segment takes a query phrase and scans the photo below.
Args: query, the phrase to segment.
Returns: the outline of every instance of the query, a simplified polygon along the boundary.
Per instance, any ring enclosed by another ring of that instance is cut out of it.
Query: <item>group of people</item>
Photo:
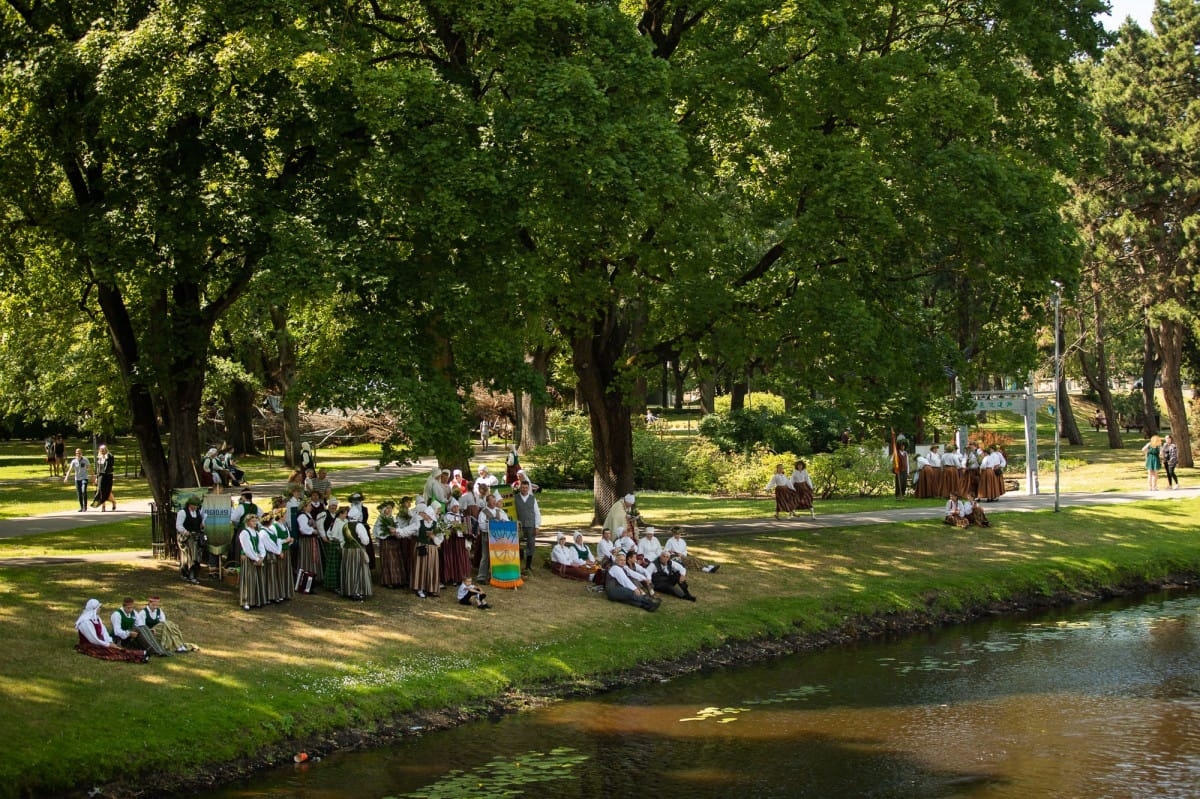
[[[78,637],[76,651],[102,660],[146,663],[153,656],[165,657],[198,649],[195,645],[187,642],[177,624],[167,619],[159,597],[152,595],[141,609],[137,608],[133,598],[126,596],[120,607],[111,614],[110,621],[111,627],[106,625],[99,615],[101,604],[97,599],[89,599],[75,624]]]
[[[232,447],[223,443],[220,447],[210,447],[202,458],[201,465],[205,485],[211,486],[215,493],[220,494],[225,487],[241,487],[245,485],[245,472],[236,463]]]
[[[102,511],[108,511],[108,505],[112,504],[112,510],[116,512],[116,503],[113,491],[115,460],[105,444],[100,444],[96,457],[95,470],[97,481],[97,489],[91,501],[91,507],[100,507]],[[73,459],[62,470],[63,483],[67,483],[73,476],[79,505],[78,512],[85,512],[88,507],[89,484],[91,480],[92,464],[81,448],[77,448]]]
[[[1008,462],[1002,448],[994,444],[985,449],[975,442],[970,442],[961,454],[953,443],[947,444],[943,453],[938,444],[931,445],[928,454],[918,454],[914,479],[917,498],[934,498],[967,497],[984,501],[996,501],[1006,492],[1003,474]],[[897,496],[905,496],[908,473],[908,455],[906,445],[901,443],[895,460],[904,464],[897,471]]]
[[[47,436],[44,442],[45,457],[51,476],[63,476],[66,465],[65,452],[65,441],[62,433]]]
[[[775,500],[775,519],[779,520],[785,512],[791,517],[795,517],[798,510],[808,510],[811,517],[816,518],[813,506],[814,494],[814,484],[807,470],[806,461],[799,460],[794,463],[794,469],[790,476],[786,474],[784,464],[778,464],[773,475],[764,490],[768,492],[773,492]]]
[[[943,520],[945,524],[960,528],[965,528],[972,525],[984,527],[989,527],[990,523],[983,509],[974,495],[960,496],[956,493],[952,493],[947,501]]]
[[[1179,461],[1179,452],[1178,447],[1172,435],[1168,434],[1161,438],[1157,435],[1152,436],[1142,450],[1145,455],[1145,463],[1149,490],[1158,491],[1158,472],[1161,467],[1165,470],[1169,489],[1173,490],[1177,488],[1179,483],[1176,471]]]

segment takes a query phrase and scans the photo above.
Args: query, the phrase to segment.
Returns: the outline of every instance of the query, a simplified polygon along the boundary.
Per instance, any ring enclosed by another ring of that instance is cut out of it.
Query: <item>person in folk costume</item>
[[[314,451],[310,442],[306,441],[301,443],[300,466],[303,470],[306,476],[311,469],[315,475],[316,466]]]
[[[402,496],[399,502],[396,515],[399,528],[397,532],[400,542],[400,554],[403,579],[400,587],[410,587],[412,580],[415,561],[416,539],[419,520],[418,507],[414,507],[414,498],[409,496]],[[420,504],[424,506],[424,498],[418,498]]]
[[[260,607],[277,600],[270,595],[269,579],[266,569],[268,554],[279,554],[274,548],[274,540],[260,525],[257,514],[247,514],[244,518],[244,525],[238,537],[241,550],[241,557],[239,575],[239,603],[244,610]]]
[[[447,535],[440,549],[440,578],[443,585],[456,585],[470,575],[471,566],[470,555],[467,548],[466,523],[458,500],[452,498],[443,517],[447,530]]]
[[[180,573],[184,581],[193,584],[198,584],[198,568],[203,556],[201,540],[205,531],[206,513],[203,509],[201,498],[193,494],[187,498],[183,508],[176,513],[175,528],[179,547]]]
[[[350,508],[344,508],[339,510],[339,521],[345,520],[340,529],[343,542],[340,580],[343,596],[358,601],[373,596],[373,592],[367,547],[370,543],[370,536],[367,526],[362,522],[349,519]]]
[[[593,581],[599,568],[585,546],[584,550],[587,555],[587,559],[582,558],[565,533],[559,532],[556,537],[556,543],[551,552],[550,562],[552,571],[561,577],[588,582]],[[582,544],[582,533],[580,539]]]
[[[123,599],[122,606],[111,614],[111,622],[113,638],[120,647],[128,649],[143,651],[156,655],[163,656],[167,654],[153,637],[151,633],[140,622],[133,598],[128,596]]]
[[[288,497],[284,505],[286,511],[284,520],[293,536],[298,535],[298,519],[305,502],[304,494],[302,485],[294,483],[289,483],[286,490]]]
[[[215,494],[222,494],[223,480],[218,459],[218,451],[216,447],[210,447],[201,460],[201,470],[207,477],[209,483],[212,487]]]
[[[96,462],[97,490],[91,504],[92,508],[100,505],[102,512],[107,510],[106,505],[111,502],[113,511],[116,511],[116,503],[112,491],[114,476],[115,460],[106,445],[99,445]]]
[[[268,556],[267,573],[269,580],[269,594],[273,601],[284,601],[292,598],[295,590],[295,575],[292,555],[293,545],[296,540],[284,521],[287,515],[287,510],[279,499],[275,501],[279,504],[265,519],[264,529],[271,537],[278,552]]]
[[[78,635],[78,641],[74,647],[77,652],[103,660],[143,663],[148,662],[149,656],[146,650],[126,649],[117,644],[98,615],[101,605],[99,601],[93,598],[88,600],[75,625]]]
[[[613,567],[608,570],[605,583],[605,594],[610,601],[620,602],[638,607],[648,611],[656,611],[659,606],[659,601],[649,595],[640,584],[633,579],[626,570],[626,554],[619,550],[615,550]]]
[[[419,598],[437,597],[440,586],[440,576],[437,535],[438,510],[436,505],[426,504],[418,508],[415,554],[411,587]]]
[[[618,529],[613,546],[615,550],[619,550],[623,552],[630,558],[636,560],[638,554],[636,537],[634,539],[633,528],[623,526]]]
[[[797,510],[808,509],[811,517],[815,518],[814,508],[815,486],[807,468],[806,461],[798,460],[794,463],[794,467],[791,477],[792,486],[796,492],[798,499]]]
[[[987,501],[994,501],[1004,494],[1002,471],[1002,459],[998,452],[996,445],[992,445],[981,463],[979,497]]]
[[[967,519],[968,523],[983,527],[990,527],[990,523],[983,509],[978,502],[976,495],[972,493],[960,500],[960,515]]]
[[[491,580],[489,538],[491,521],[510,521],[508,515],[499,505],[499,497],[494,493],[488,492],[484,500],[484,504],[479,510],[477,518],[477,526],[479,534],[479,547],[481,551],[481,556],[477,568],[476,583],[485,584]]]
[[[518,524],[518,536],[524,538],[524,564],[523,575],[528,576],[532,569],[537,534],[542,522],[540,507],[532,491],[532,487],[527,478],[520,483],[520,489],[514,498],[516,520]]]
[[[974,496],[979,492],[980,470],[983,456],[976,442],[969,442],[967,448],[961,455],[964,465],[965,479],[960,483],[959,490],[960,496]]]
[[[782,513],[786,512],[793,517],[800,501],[791,481],[785,473],[784,464],[778,464],[764,491],[774,494],[775,502],[775,519],[779,520]]]
[[[943,520],[945,524],[959,528],[963,528],[967,527],[969,523],[968,519],[964,518],[957,494],[952,492],[946,503],[944,519]]]
[[[895,490],[895,498],[905,498],[909,482],[910,460],[906,442],[898,442],[893,441],[893,467]]]
[[[657,593],[667,593],[689,601],[695,602],[696,598],[690,591],[687,580],[687,569],[678,561],[671,558],[670,553],[663,550],[650,566],[652,583]]]
[[[694,556],[689,555],[687,545],[682,528],[676,526],[669,529],[670,535],[664,546],[664,551],[668,552],[672,558],[679,561],[688,569],[698,569],[703,572],[708,573],[715,572],[720,568],[720,564],[706,564]]]
[[[422,493],[430,503],[435,500],[444,507],[448,506],[450,497],[450,483],[451,473],[449,469],[442,469],[435,466],[425,483]]]
[[[651,527],[646,527],[642,531],[640,540],[638,544],[639,561],[643,561],[647,564],[652,564],[663,550],[662,544],[657,538],[655,528]]]
[[[179,626],[173,622],[168,620],[161,606],[159,596],[150,596],[145,608],[139,612],[139,618],[145,628],[149,630],[152,636],[165,651],[179,653],[198,650],[199,646],[186,642]]]
[[[955,444],[948,443],[942,456],[941,485],[942,497],[959,496],[958,490],[960,479],[960,463]]]
[[[452,496],[454,496],[454,491],[458,491],[458,497],[467,492],[471,486],[464,477],[462,470],[457,468],[452,470],[450,485]]]
[[[917,498],[935,498],[941,496],[941,482],[940,477],[942,462],[939,450],[939,445],[931,445],[928,455],[918,455]]]
[[[252,492],[248,489],[241,492],[237,503],[232,508],[230,512],[230,521],[234,531],[236,541],[236,536],[245,525],[245,521],[250,514],[262,519],[262,512],[254,501]],[[231,557],[237,558],[237,549],[231,553]]]
[[[637,520],[636,499],[635,494],[631,493],[625,495],[613,503],[606,515],[603,528],[612,531],[614,539],[621,537],[620,528],[634,528]]]
[[[370,530],[369,521],[369,510],[364,504],[363,493],[355,492],[349,496],[349,503],[348,522],[360,522]],[[376,551],[373,543],[368,538],[368,543],[365,549],[368,557],[369,567],[373,572],[376,562]]]
[[[377,517],[372,529],[372,535],[378,545],[380,569],[380,583],[384,587],[393,589],[401,587],[406,580],[401,560],[401,546],[398,534],[400,525],[394,513],[395,505],[394,501],[388,499],[377,507]]]
[[[517,450],[517,446],[514,442],[510,447],[509,451],[506,456],[506,461],[505,482],[510,485],[515,484],[518,480],[518,473],[521,469],[519,457]]]
[[[611,565],[612,556],[615,546],[612,531],[605,529],[601,531],[601,537],[598,543],[596,553],[597,561],[603,566]]]
[[[336,593],[341,593],[341,565],[344,540],[341,529],[345,526],[348,508],[342,508],[336,498],[331,498],[325,513],[318,518],[317,528],[322,541],[323,586]]]
[[[315,576],[317,582],[323,577],[323,564],[321,546],[321,541],[311,501],[305,500],[301,506],[300,511],[296,518],[295,545],[295,568],[309,573]]]
[[[469,485],[467,490],[458,498],[460,506],[460,512],[463,518],[464,531],[469,552],[469,559],[470,573],[477,573],[481,557],[481,543],[478,531],[478,517],[480,509],[485,502],[485,497],[476,493],[474,485]],[[485,546],[487,542],[481,542]]]
[[[493,475],[491,475],[486,465],[479,465],[475,482],[477,492],[481,484],[484,488],[484,493],[489,492],[498,484],[498,479]]]
[[[519,491],[520,485],[522,482],[527,481],[530,483],[532,493],[536,494],[540,493],[541,489],[539,485],[533,482],[527,473],[524,469],[518,469],[516,479],[511,485],[511,487],[515,492]]]

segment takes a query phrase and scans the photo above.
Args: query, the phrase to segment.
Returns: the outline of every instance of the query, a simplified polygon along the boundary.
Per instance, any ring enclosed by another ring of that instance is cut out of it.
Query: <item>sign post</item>
[[[1023,414],[1024,420],[1026,454],[1026,494],[1031,496],[1039,494],[1038,460],[1036,422],[1036,413],[1041,402],[1034,396],[1031,384],[1023,391],[972,392],[976,412],[1007,411]]]

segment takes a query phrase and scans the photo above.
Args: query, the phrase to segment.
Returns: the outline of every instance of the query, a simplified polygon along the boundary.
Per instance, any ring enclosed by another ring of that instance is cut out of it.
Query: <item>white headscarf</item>
[[[75,626],[76,630],[82,630],[85,624],[91,626],[93,622],[99,620],[97,612],[102,605],[98,600],[93,598],[88,600],[83,611],[76,621]]]

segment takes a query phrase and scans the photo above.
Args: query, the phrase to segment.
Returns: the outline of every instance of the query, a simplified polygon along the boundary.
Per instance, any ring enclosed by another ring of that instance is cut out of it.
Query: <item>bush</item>
[[[786,405],[782,397],[773,394],[750,392],[745,399],[745,410],[765,410],[771,413],[784,413]],[[720,414],[729,414],[731,407],[731,397],[727,395],[714,397],[714,412]]]
[[[589,422],[585,416],[559,411],[549,411],[547,423],[552,433],[552,442],[534,450],[531,457],[535,464],[529,471],[533,481],[544,487],[550,488],[591,484],[594,472],[594,457]]]
[[[814,456],[809,464],[809,471],[814,483],[814,493],[821,498],[826,499],[836,496],[877,496],[891,492],[895,486],[891,458],[880,448],[856,445],[843,448],[834,453],[820,454]]]
[[[764,407],[709,415],[701,421],[698,431],[724,452],[750,454],[761,447],[778,453],[791,452],[808,453],[834,450],[839,443],[841,431],[845,426],[845,418],[839,409],[825,403],[813,403],[790,414],[771,410]]]
[[[645,429],[643,424],[642,429],[633,429],[633,454],[635,477],[635,485],[642,489],[668,491],[686,491],[689,487],[687,460],[688,449],[685,444],[671,439],[661,438],[652,432]]]
[[[686,490],[701,493],[709,493],[715,491],[725,477],[734,467],[729,455],[708,439],[700,438],[688,449],[684,457],[684,467],[687,473]]]

